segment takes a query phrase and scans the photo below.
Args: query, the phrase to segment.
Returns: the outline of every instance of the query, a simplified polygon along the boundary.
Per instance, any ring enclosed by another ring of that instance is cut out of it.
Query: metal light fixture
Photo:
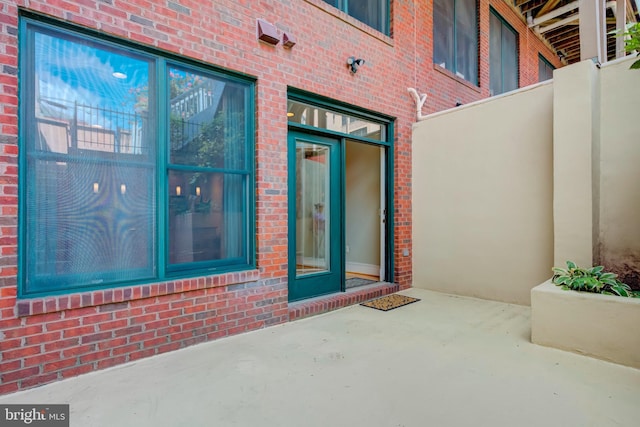
[[[366,60],[359,58],[358,59],[353,56],[352,56],[347,59],[347,64],[350,68],[352,73],[356,73],[358,69],[358,67],[364,64]]]

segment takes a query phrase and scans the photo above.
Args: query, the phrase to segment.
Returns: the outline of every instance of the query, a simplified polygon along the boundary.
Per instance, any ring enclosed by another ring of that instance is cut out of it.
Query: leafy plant
[[[640,293],[632,291],[628,285],[619,281],[616,274],[609,272],[605,272],[603,266],[598,266],[586,269],[578,267],[573,261],[567,261],[567,269],[553,267],[554,276],[551,281],[565,290],[571,290],[621,296],[624,297],[640,297]]]
[[[627,27],[626,31],[617,34],[616,37],[624,37],[625,47],[625,51],[628,53],[636,53],[636,56],[640,56],[640,23],[634,23]],[[640,59],[638,59],[629,67],[632,69],[640,69]]]

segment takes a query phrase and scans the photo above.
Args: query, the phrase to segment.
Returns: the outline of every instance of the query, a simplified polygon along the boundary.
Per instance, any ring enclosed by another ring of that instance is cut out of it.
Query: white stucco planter
[[[564,290],[554,284],[549,280],[531,290],[531,306],[532,342],[538,344],[579,353],[640,369],[640,334],[637,329],[640,324],[640,298],[627,298]]]

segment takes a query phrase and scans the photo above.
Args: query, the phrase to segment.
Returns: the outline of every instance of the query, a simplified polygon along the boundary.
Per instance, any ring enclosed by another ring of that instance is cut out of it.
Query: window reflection
[[[242,176],[220,173],[191,173],[179,171],[171,171],[169,177],[169,264],[177,264],[234,258],[243,256],[242,247],[239,243],[239,236],[244,236],[242,216],[244,207],[242,198],[231,195],[240,193],[244,185]]]
[[[382,141],[386,138],[384,125],[366,120],[358,117],[324,109],[323,108],[290,100],[288,103],[288,120],[291,122],[321,128],[346,134],[370,139]]]
[[[179,264],[237,258],[244,257],[244,248],[240,243],[246,234],[243,214],[246,210],[244,197],[246,187],[242,176],[217,171],[234,171],[243,170],[246,164],[245,153],[246,146],[244,88],[230,82],[221,80],[186,69],[172,67],[168,69],[170,129],[169,206],[169,264],[174,268],[184,268]]]
[[[27,240],[31,254],[27,276],[29,283],[46,283],[54,277],[63,277],[67,286],[151,277],[155,272],[154,253],[152,233],[155,227],[154,194],[154,151],[150,143],[148,86],[153,63],[145,58],[101,44],[68,36],[57,36],[43,31],[33,33],[34,58],[31,78],[32,96],[28,103],[29,135],[27,150],[28,165],[26,213],[31,220]]]
[[[90,156],[104,157],[108,153],[134,154],[148,156],[150,148],[147,128],[149,105],[148,92],[150,64],[147,60],[117,51],[111,51],[89,42],[66,38],[60,38],[41,33],[35,33],[35,113],[38,130],[35,149],[49,152],[82,154]]]
[[[170,119],[170,163],[203,167],[244,169],[246,137],[244,130],[244,88],[237,85],[177,68],[170,68],[169,73],[170,101],[169,109]]]

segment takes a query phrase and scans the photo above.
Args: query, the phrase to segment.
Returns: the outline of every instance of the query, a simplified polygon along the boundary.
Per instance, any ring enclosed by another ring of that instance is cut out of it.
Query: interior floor
[[[370,275],[352,272],[346,272],[346,278],[347,280],[353,278],[359,278],[368,280],[379,281],[379,276],[377,275]]]

